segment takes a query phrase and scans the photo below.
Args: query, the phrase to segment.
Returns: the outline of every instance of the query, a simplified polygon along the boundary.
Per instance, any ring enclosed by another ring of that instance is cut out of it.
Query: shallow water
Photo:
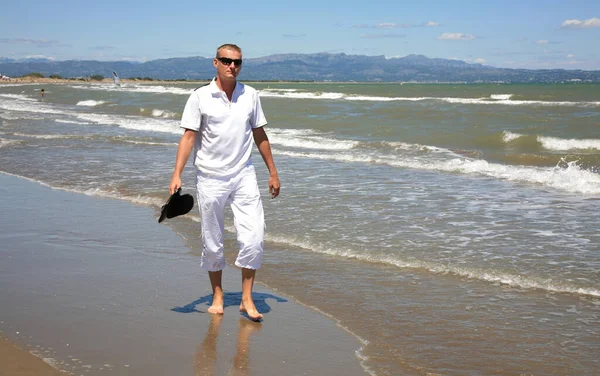
[[[347,329],[369,342],[360,355],[368,358],[364,365],[372,374],[594,374],[598,368],[600,299],[600,236],[596,228],[600,218],[600,102],[598,85],[420,85],[378,84],[258,84],[282,186],[281,198],[268,199],[266,171],[257,153],[254,157],[263,191],[267,222],[266,262],[257,279],[336,319]],[[158,210],[166,197],[179,135],[178,120],[192,85],[168,85],[45,85],[46,97],[39,98],[40,85],[0,85],[0,170],[58,188],[126,200]],[[188,241],[191,254],[199,254],[198,214],[169,224]],[[229,261],[236,257],[232,221],[227,222]],[[193,190],[193,170],[190,164],[184,173],[184,190]]]

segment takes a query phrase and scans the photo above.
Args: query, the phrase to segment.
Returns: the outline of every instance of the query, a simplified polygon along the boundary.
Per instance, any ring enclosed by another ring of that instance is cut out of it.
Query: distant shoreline
[[[106,78],[102,80],[96,80],[73,78],[50,78],[28,77],[19,77],[15,78],[10,78],[10,80],[1,80],[0,84],[28,83],[51,84],[60,84],[83,83],[112,84],[114,83],[112,78]],[[159,80],[121,79],[120,83],[132,83],[149,84],[158,82],[163,83],[167,82],[174,83],[205,83],[209,80],[193,80],[188,81],[176,80]]]
[[[284,84],[309,84],[322,85],[333,84],[356,85],[380,85],[384,84],[389,85],[574,85],[599,84],[594,82],[558,82],[554,83],[538,82],[523,83],[515,82],[442,82],[388,81],[375,82],[367,81],[322,81],[272,80],[244,80],[243,76],[239,81],[243,83],[252,84],[265,84],[269,85]],[[18,83],[49,84],[63,84],[84,83],[114,85],[113,78],[106,78],[99,80],[76,78],[22,77],[16,77],[9,80],[0,80],[0,85],[6,85]],[[173,80],[151,79],[135,79],[128,78],[119,80],[123,84],[163,84],[167,83],[176,84],[205,84],[210,82],[210,79],[200,80]]]

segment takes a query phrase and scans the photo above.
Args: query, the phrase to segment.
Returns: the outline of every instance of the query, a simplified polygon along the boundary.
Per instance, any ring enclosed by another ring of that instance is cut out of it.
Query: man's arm
[[[263,159],[269,172],[269,191],[272,198],[278,197],[280,190],[280,183],[275,165],[272,154],[269,140],[263,127],[260,127],[252,129],[254,140]]]
[[[186,164],[194,144],[197,132],[189,129],[186,129],[180,140],[177,152],[175,166],[171,181],[169,188],[170,195],[174,193],[182,186],[181,175]]]

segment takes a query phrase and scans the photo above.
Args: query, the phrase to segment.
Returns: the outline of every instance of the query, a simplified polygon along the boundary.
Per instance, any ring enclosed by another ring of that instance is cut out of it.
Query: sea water
[[[600,367],[600,170],[600,85],[586,84],[538,85],[354,83],[256,83],[267,119],[267,130],[282,185],[280,198],[269,199],[266,169],[256,149],[253,158],[263,195],[267,224],[264,265],[258,273],[258,281],[324,314],[362,341],[355,354],[367,372],[374,375],[479,375],[483,374],[594,375]],[[119,199],[159,209],[166,199],[180,134],[179,121],[185,102],[195,85],[170,83],[106,85],[75,82],[61,85],[17,84],[0,86],[0,171],[59,189]],[[192,254],[200,255],[198,212],[194,211],[183,219],[167,223],[185,238]],[[232,265],[237,249],[231,215],[228,211],[226,245],[228,262]],[[183,174],[184,191],[194,193],[194,170],[190,163]],[[198,278],[207,278],[199,268]]]

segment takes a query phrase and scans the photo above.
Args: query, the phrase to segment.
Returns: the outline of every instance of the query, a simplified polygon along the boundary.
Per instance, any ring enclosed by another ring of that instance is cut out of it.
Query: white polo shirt
[[[251,162],[251,155],[253,140],[252,129],[264,126],[267,122],[262,109],[258,93],[254,88],[237,82],[230,102],[225,92],[221,91],[213,80],[210,84],[196,89],[190,96],[186,104],[181,121],[181,127],[199,132],[196,137],[194,148],[194,165],[201,172],[209,176],[221,177],[234,175]]]

